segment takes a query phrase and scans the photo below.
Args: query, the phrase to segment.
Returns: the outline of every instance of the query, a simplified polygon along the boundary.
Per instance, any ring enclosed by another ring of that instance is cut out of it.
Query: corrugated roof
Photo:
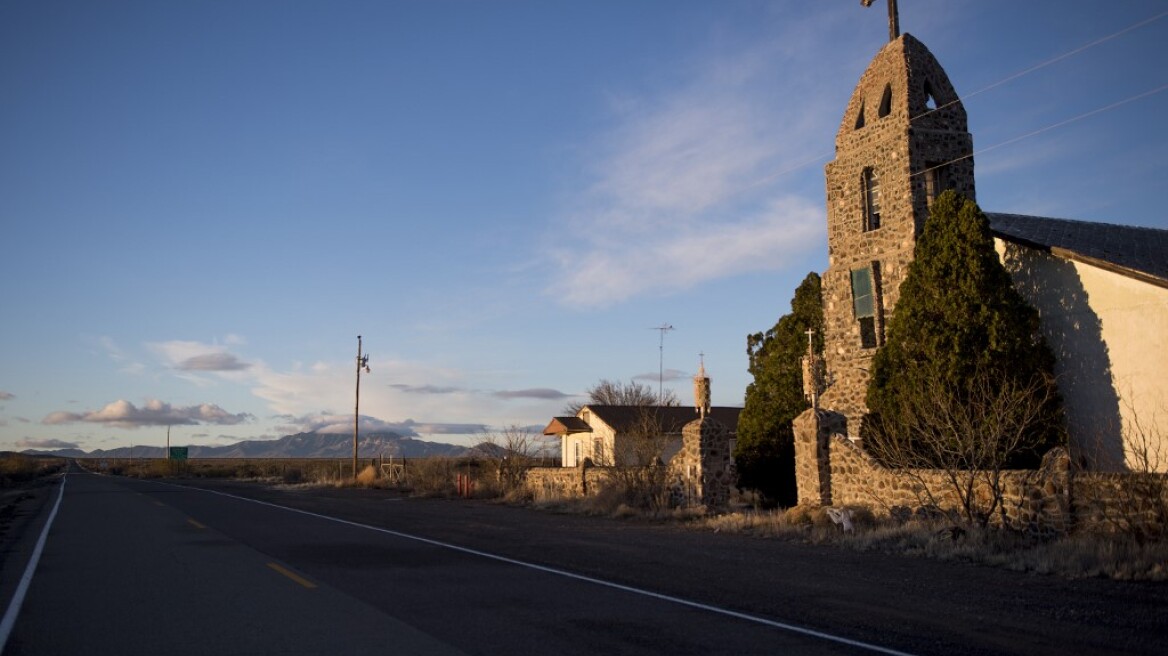
[[[684,425],[700,417],[693,407],[669,406],[628,406],[606,405],[587,405],[587,409],[618,432],[624,432],[635,426],[647,409],[660,422],[666,433],[680,433]],[[733,407],[711,407],[709,417],[723,424],[732,432],[736,432],[739,414],[743,408]]]
[[[1078,260],[1168,288],[1168,230],[1063,219],[987,212],[991,230],[996,236],[1009,241],[1047,250],[1058,256]]]

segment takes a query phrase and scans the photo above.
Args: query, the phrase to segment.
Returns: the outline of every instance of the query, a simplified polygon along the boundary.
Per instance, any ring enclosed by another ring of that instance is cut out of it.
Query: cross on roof
[[[887,0],[889,15],[889,41],[895,41],[900,36],[899,24],[899,18],[896,0]],[[869,7],[873,4],[874,0],[861,0],[862,6]]]

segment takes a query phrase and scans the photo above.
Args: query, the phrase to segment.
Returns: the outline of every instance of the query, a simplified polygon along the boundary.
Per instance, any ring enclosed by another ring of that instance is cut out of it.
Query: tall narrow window
[[[930,206],[936,198],[944,191],[952,187],[952,182],[950,176],[948,165],[932,163],[926,163],[926,169],[923,174],[925,182],[927,204]]]
[[[864,212],[863,231],[870,231],[879,228],[881,224],[879,182],[878,177],[872,168],[865,168],[862,174],[862,193],[864,205]]]
[[[862,348],[875,348],[878,344],[876,326],[876,301],[873,280],[873,271],[871,267],[864,268],[851,271],[851,280],[854,315],[859,325]]]
[[[859,129],[865,126],[865,109],[864,102],[861,100],[860,108],[855,125],[855,129]]]
[[[890,114],[891,110],[892,92],[890,84],[886,83],[878,110],[878,117],[882,118]]]

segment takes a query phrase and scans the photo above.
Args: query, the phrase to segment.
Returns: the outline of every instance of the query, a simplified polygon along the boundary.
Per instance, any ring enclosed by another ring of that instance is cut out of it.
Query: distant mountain
[[[188,445],[188,458],[336,458],[353,457],[353,435],[310,432],[290,435],[274,440],[250,440],[223,446]],[[412,458],[434,456],[460,456],[469,452],[466,447],[405,437],[393,432],[386,431],[361,434],[358,441],[358,456],[362,458],[385,457]],[[66,457],[119,458],[137,457],[148,458],[162,458],[166,455],[164,446],[136,446],[131,449],[127,447],[87,452],[77,449],[45,450],[27,450],[22,453],[33,455],[50,455]],[[172,446],[184,446],[177,442]]]

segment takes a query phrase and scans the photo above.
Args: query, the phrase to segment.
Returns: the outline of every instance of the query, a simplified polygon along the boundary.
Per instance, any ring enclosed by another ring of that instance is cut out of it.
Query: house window
[[[944,191],[952,187],[952,182],[948,165],[944,164],[930,163],[926,163],[926,168],[923,173],[925,182],[927,204],[930,206],[937,197]]]
[[[851,280],[854,316],[859,325],[862,348],[874,348],[878,345],[876,319],[876,304],[874,280],[872,267],[866,267],[851,271]]]
[[[602,437],[593,437],[593,459],[595,464],[600,465],[608,464],[604,454],[604,443]]]
[[[864,209],[863,231],[869,231],[878,229],[881,223],[880,208],[880,200],[879,179],[871,167],[863,169],[861,184]]]

